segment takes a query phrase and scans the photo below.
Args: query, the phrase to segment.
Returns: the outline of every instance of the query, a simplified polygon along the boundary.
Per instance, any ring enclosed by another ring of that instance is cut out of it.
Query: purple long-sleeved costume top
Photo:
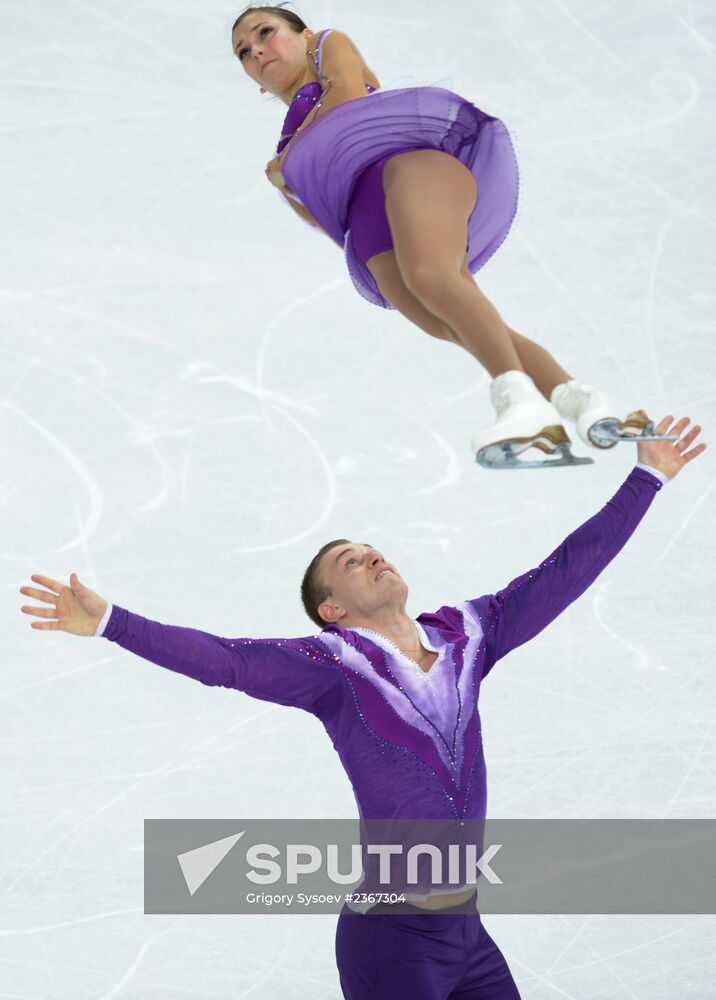
[[[541,564],[513,580],[502,590],[418,616],[417,622],[423,644],[440,654],[427,674],[383,636],[365,629],[345,629],[331,624],[317,636],[283,639],[226,638],[189,628],[160,624],[115,605],[102,635],[137,655],[207,684],[235,688],[255,698],[307,710],[320,720],[331,739],[352,784],[361,818],[483,819],[486,811],[486,775],[477,702],[481,683],[498,660],[539,633],[588,588],[628,540],[663,482],[641,467],[635,467],[612,499],[597,513],[568,536]]]

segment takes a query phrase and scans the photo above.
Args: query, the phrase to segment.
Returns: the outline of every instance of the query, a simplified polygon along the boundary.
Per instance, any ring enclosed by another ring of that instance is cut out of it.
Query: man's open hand
[[[32,575],[30,579],[48,589],[43,590],[27,586],[19,588],[21,593],[44,603],[47,607],[22,606],[23,613],[47,620],[30,622],[32,628],[44,630],[61,630],[72,634],[87,636],[94,635],[107,607],[107,601],[80,583],[77,575],[72,573],[69,587],[43,575]]]
[[[677,441],[639,441],[637,447],[639,461],[660,471],[670,479],[674,478],[684,466],[699,456],[707,447],[706,443],[701,443],[692,448],[691,446],[701,430],[700,425],[695,425],[685,432],[690,422],[690,417],[682,417],[672,426],[674,418],[670,415],[664,417],[654,429],[660,434],[672,434],[677,436]]]

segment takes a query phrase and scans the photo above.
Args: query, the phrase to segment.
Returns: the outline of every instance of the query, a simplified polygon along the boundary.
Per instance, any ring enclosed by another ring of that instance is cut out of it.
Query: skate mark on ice
[[[98,484],[80,457],[43,425],[11,402],[5,401],[2,405],[28,424],[51,444],[54,449],[66,462],[85,488],[89,502],[89,510],[76,536],[62,546],[49,550],[53,554],[64,552],[83,543],[94,534],[99,523],[103,508],[103,496]]]
[[[693,504],[670,540],[653,563],[653,567],[658,566],[668,554],[680,538],[697,512],[713,490],[715,483],[711,482]]]

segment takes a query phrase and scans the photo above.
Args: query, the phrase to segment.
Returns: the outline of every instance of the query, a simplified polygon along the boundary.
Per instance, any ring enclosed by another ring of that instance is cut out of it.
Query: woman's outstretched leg
[[[395,156],[386,163],[383,172],[386,211],[401,281],[427,321],[417,323],[433,335],[450,340],[450,330],[457,342],[471,353],[492,376],[491,399],[497,412],[497,424],[473,435],[472,444],[478,461],[489,467],[544,464],[581,464],[592,460],[573,457],[561,417],[574,421],[583,440],[602,448],[612,446],[618,440],[654,434],[644,413],[631,413],[624,422],[615,417],[609,400],[589,386],[574,382],[546,349],[508,328],[493,305],[464,271],[468,232],[468,221],[476,203],[477,187],[473,174],[456,158],[436,150],[417,150]],[[517,461],[517,457],[532,446],[556,458],[552,461]]]
[[[550,452],[567,439],[562,429],[552,426],[560,420],[553,408],[541,395],[527,374],[519,370],[509,370],[494,379],[490,387],[491,399],[497,406],[500,426],[489,430],[483,442],[484,433],[473,439],[473,447],[481,464],[496,464],[484,450],[493,442],[516,436],[520,450],[530,446],[523,443],[529,439],[533,441],[540,450]],[[464,347],[451,329],[441,320],[429,311],[406,287],[396,261],[394,250],[389,250],[375,255],[367,260],[367,265],[374,277],[382,294],[397,310],[414,324],[432,336]],[[517,404],[519,412],[515,413],[513,404]]]
[[[398,155],[385,164],[383,176],[387,216],[391,232],[395,257],[403,284],[428,314],[438,320],[442,329],[452,331],[458,343],[476,357],[492,377],[490,396],[498,418],[493,426],[477,431],[471,442],[477,461],[488,468],[576,464],[591,460],[572,457],[568,437],[557,412],[525,370],[514,340],[499,313],[473,282],[461,273],[468,241],[468,221],[476,203],[477,185],[471,172],[456,158],[435,150],[420,150]],[[520,455],[534,448],[541,456],[523,460]],[[546,351],[540,358],[543,362],[550,357]]]
[[[550,399],[555,387],[566,382],[572,378],[565,369],[561,367],[551,353],[538,344],[506,325],[509,334],[512,340],[524,370],[532,379],[545,398]],[[474,278],[469,270],[467,255],[464,256],[461,272],[466,280],[474,284]]]
[[[412,323],[433,337],[450,342],[467,349],[450,327],[427,309],[405,285],[393,249],[374,256],[367,261],[367,265],[374,277],[382,295],[404,316]],[[565,382],[572,377],[561,367],[547,350],[511,328],[507,327],[524,371],[531,377],[542,394],[549,399],[555,386]],[[474,279],[467,268],[467,257],[465,257],[462,272],[465,278],[474,283]]]
[[[522,370],[523,365],[510,335],[498,312],[473,283],[465,281],[461,273],[467,242],[467,222],[476,202],[477,187],[471,172],[453,156],[434,150],[420,150],[395,156],[385,166],[383,176],[387,215],[391,230],[396,259],[404,284],[429,312],[454,332],[458,342],[477,358],[493,378],[507,371]]]
[[[477,286],[467,267],[465,248],[467,241],[467,221],[475,205],[476,186],[473,176],[464,165],[449,155],[429,150],[405,154],[391,159],[385,167],[383,180],[386,193],[386,209],[395,245],[395,258],[405,287],[442,329],[452,330],[454,340],[480,361],[493,378],[509,370],[524,370],[532,379],[547,400],[556,386],[571,378],[547,350],[508,327],[494,306]],[[431,198],[431,188],[439,192],[439,197]]]

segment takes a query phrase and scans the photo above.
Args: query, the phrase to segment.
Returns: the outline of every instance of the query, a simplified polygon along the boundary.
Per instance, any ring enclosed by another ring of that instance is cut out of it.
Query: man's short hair
[[[351,544],[349,539],[335,539],[323,545],[310,562],[304,574],[301,586],[301,597],[304,608],[310,619],[322,629],[327,623],[321,617],[318,611],[319,605],[324,602],[330,594],[330,588],[326,585],[318,571],[319,564],[323,556],[334,547],[343,544]]]

